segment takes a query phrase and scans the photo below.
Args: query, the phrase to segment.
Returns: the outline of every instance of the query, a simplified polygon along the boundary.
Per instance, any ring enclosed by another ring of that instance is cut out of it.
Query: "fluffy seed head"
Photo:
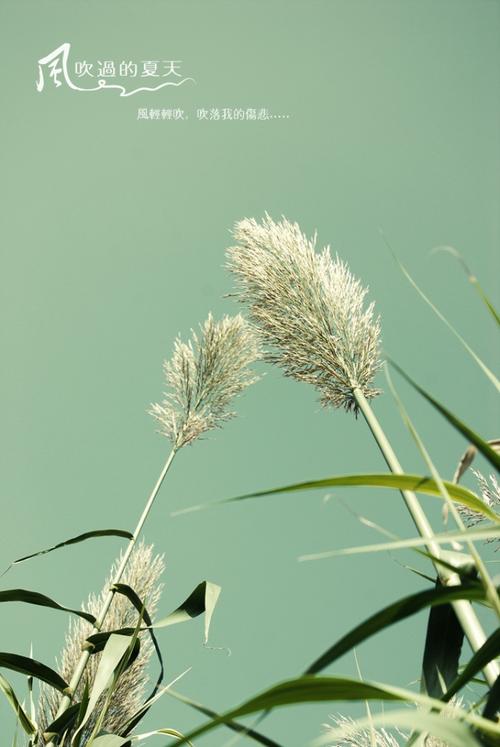
[[[340,741],[336,741],[331,747],[399,747],[399,743],[392,734],[384,729],[371,729],[356,730],[354,720],[348,717],[341,715],[331,717],[335,725],[326,725],[326,729],[340,729],[344,730],[345,735]]]
[[[233,317],[225,316],[221,321],[215,322],[211,314],[200,327],[200,333],[192,332],[191,340],[186,344],[179,338],[175,341],[173,354],[170,360],[164,362],[164,372],[168,389],[161,404],[152,404],[149,412],[160,424],[160,431],[170,439],[174,448],[179,448],[194,441],[207,431],[219,427],[236,414],[228,409],[231,400],[259,378],[248,367],[260,357],[258,340],[250,325],[239,315]]]
[[[141,636],[141,646],[139,656],[121,676],[102,727],[111,733],[119,734],[129,720],[143,703],[148,679],[147,667],[153,652],[150,636],[143,632]],[[165,568],[163,556],[155,555],[152,546],[141,542],[135,547],[123,576],[123,582],[132,587],[144,602],[150,615],[154,617],[163,587],[159,580]],[[81,655],[81,647],[91,632],[92,626],[83,619],[79,618],[71,621],[57,669],[68,683]],[[116,595],[110,608],[103,627],[105,631],[137,626],[138,613],[124,595]],[[61,697],[59,693],[47,686],[42,686],[38,711],[41,734],[55,718]],[[84,609],[97,617],[99,613],[121,560],[121,555],[114,564],[100,595],[90,595]],[[101,654],[93,654],[88,662],[84,679],[91,687],[95,677]],[[99,709],[99,702],[82,735],[82,744],[85,744],[95,724]],[[76,699],[80,699],[85,685],[83,679],[76,693]]]
[[[238,299],[248,306],[251,318],[260,331],[264,341],[271,347],[266,359],[281,366],[287,376],[312,384],[320,391],[322,404],[357,411],[353,391],[358,387],[368,399],[380,392],[372,386],[372,381],[380,365],[379,352],[380,327],[378,318],[374,318],[373,304],[364,306],[367,291],[351,273],[347,265],[337,257],[332,258],[329,247],[318,253],[315,248],[316,236],[310,241],[301,231],[299,226],[284,219],[277,223],[267,215],[261,223],[249,218],[237,223],[233,232],[237,245],[228,250],[228,267],[236,277]]]

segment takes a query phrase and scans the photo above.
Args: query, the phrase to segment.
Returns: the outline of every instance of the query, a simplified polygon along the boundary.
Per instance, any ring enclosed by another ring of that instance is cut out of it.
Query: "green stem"
[[[404,474],[403,469],[393,449],[367,400],[360,389],[354,389],[353,393],[357,404],[367,423],[390,470],[395,474]],[[479,620],[470,602],[462,599],[453,603],[453,607],[457,617],[473,651],[477,651],[486,641],[486,637]],[[434,533],[416,495],[412,491],[404,490],[401,493],[411,516],[419,533],[424,539],[428,539],[427,547],[428,551],[434,558],[439,559],[441,555],[440,546],[433,541]],[[458,575],[452,573],[439,564],[433,561],[437,573],[443,584],[448,585],[458,585],[460,581]],[[490,686],[494,684],[500,674],[500,670],[496,662],[491,661],[482,669],[486,679]]]
[[[177,449],[173,448],[164,465],[157,481],[148,499],[119,566],[90,635],[97,633],[101,630],[115,594],[114,585],[119,583],[125,570],[131,555],[161,486],[176,453]],[[68,709],[80,683],[91,654],[90,650],[86,650],[82,653],[69,684],[68,693],[63,696],[57,712],[56,719]],[[46,747],[55,747],[56,741],[52,740]]]

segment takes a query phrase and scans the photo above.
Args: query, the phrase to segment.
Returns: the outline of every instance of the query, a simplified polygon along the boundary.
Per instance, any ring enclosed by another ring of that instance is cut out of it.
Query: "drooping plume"
[[[148,680],[148,666],[153,650],[151,639],[146,633],[141,638],[141,646],[139,656],[121,676],[102,727],[111,733],[118,734],[142,704],[146,694],[145,690]],[[132,587],[144,602],[150,615],[154,617],[163,587],[159,580],[165,568],[163,556],[155,555],[152,545],[145,545],[142,541],[135,547],[122,581]],[[66,638],[66,644],[58,664],[58,671],[65,680],[69,681],[80,657],[83,644],[92,631],[92,625],[79,617],[77,621],[72,620]],[[126,597],[122,595],[116,595],[103,627],[104,631],[135,627],[138,621],[138,613]],[[51,687],[42,686],[39,709],[40,733],[55,719],[60,701],[60,694]],[[90,595],[84,609],[97,617],[121,561],[121,555],[114,564],[100,595]],[[95,677],[101,654],[94,654],[90,659],[85,672],[85,679],[91,687]],[[99,713],[99,703],[82,733],[82,745],[92,731]],[[77,701],[81,697],[84,685],[82,680],[76,694]]]
[[[211,314],[200,327],[200,333],[192,332],[191,340],[186,344],[179,338],[175,341],[173,354],[170,360],[164,362],[164,371],[168,389],[161,404],[153,404],[149,412],[160,424],[160,431],[168,437],[176,449],[192,442],[209,430],[219,427],[236,414],[229,409],[231,401],[258,378],[248,367],[261,356],[257,337],[248,323],[239,315],[233,317],[225,316],[221,321],[215,322]]]
[[[312,384],[320,391],[322,404],[357,410],[353,392],[358,387],[367,399],[373,397],[380,391],[372,386],[373,379],[380,366],[379,349],[380,327],[378,318],[374,317],[373,304],[364,305],[367,291],[351,273],[347,265],[337,257],[333,260],[328,246],[318,253],[315,247],[316,237],[309,241],[297,226],[284,219],[276,224],[267,214],[262,223],[246,218],[235,225],[234,234],[237,245],[228,250],[228,267],[236,278],[238,299],[248,306],[251,319],[259,329],[269,350],[266,354],[267,359],[281,366],[287,376]]]

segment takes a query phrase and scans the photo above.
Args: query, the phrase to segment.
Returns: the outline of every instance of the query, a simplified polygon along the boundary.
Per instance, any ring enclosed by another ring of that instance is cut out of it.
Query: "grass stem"
[[[355,388],[354,395],[356,402],[368,425],[390,470],[395,474],[403,474],[403,470],[395,453],[371,407],[361,390]],[[460,600],[453,603],[453,609],[474,653],[486,642],[486,636],[479,620],[471,604],[465,600]],[[434,533],[417,497],[412,491],[402,490],[401,494],[419,533],[424,539],[428,539],[427,548],[431,556],[439,559],[441,555],[440,546],[433,541]],[[461,583],[458,575],[451,572],[439,564],[434,563],[438,576],[445,585],[455,585]],[[486,679],[490,686],[494,684],[500,674],[500,670],[496,662],[492,661],[485,666],[483,672]]]
[[[171,465],[176,452],[175,447],[170,453],[163,467],[159,477],[149,497],[125,552],[112,583],[90,635],[97,633],[101,630],[115,594],[114,585],[119,583],[121,579],[131,555],[165,477]],[[60,716],[68,709],[80,683],[91,654],[90,650],[83,651],[69,684],[69,693],[63,696],[56,717]],[[46,747],[55,747],[57,741],[51,740]]]

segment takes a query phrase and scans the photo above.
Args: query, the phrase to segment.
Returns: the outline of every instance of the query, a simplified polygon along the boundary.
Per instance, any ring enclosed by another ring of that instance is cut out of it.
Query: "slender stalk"
[[[390,470],[395,474],[404,474],[400,463],[372,409],[361,390],[355,389],[354,394],[357,404],[363,415]],[[470,602],[466,600],[459,600],[451,603],[456,615],[473,651],[477,651],[486,641],[486,637],[479,620]],[[419,533],[424,539],[428,539],[427,548],[429,553],[435,558],[439,559],[441,552],[438,544],[433,541],[433,530],[417,497],[412,491],[404,490],[401,493],[412,518]],[[460,584],[460,579],[457,574],[452,573],[437,563],[433,561],[437,574],[444,584],[449,586]],[[493,661],[484,667],[483,672],[486,679],[490,686],[494,684],[500,673],[500,667]]]
[[[156,498],[165,477],[170,467],[177,450],[174,446],[163,467],[159,477],[149,497],[118,568],[110,589],[104,601],[101,609],[90,635],[97,633],[101,630],[115,594],[114,585],[119,583],[121,579],[136,543]],[[83,651],[69,684],[68,692],[63,696],[57,712],[56,719],[68,709],[80,683],[91,654],[90,650]],[[46,747],[55,747],[56,741],[52,740]]]

